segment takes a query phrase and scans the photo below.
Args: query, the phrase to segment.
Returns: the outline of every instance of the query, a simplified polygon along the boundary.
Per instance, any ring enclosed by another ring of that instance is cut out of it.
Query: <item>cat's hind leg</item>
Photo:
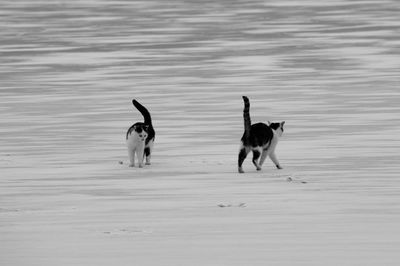
[[[150,141],[146,147],[145,146],[144,154],[146,158],[146,165],[151,165],[151,156],[153,148],[153,141]]]
[[[253,157],[252,161],[255,166],[258,172],[259,171],[261,170],[261,165],[259,163],[259,159],[261,154],[260,150],[256,149],[257,150],[253,150]]]
[[[238,159],[238,172],[240,173],[244,173],[242,166],[242,165],[244,161],[247,156],[247,155],[250,151],[250,148],[246,147],[242,145],[239,152]]]
[[[147,146],[144,150],[144,156],[146,160],[146,164],[145,162],[146,165],[151,165],[150,159],[151,161],[151,154],[149,146],[148,148]]]

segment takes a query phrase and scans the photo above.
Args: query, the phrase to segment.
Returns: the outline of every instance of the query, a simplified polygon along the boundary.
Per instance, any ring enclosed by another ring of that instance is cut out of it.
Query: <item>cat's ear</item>
[[[282,121],[281,123],[281,127],[283,127],[285,123],[285,121]]]
[[[271,122],[269,121],[267,121],[269,127],[271,124]]]

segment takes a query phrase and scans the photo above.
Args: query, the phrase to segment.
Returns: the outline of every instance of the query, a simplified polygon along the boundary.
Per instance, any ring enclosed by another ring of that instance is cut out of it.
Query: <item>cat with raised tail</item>
[[[142,105],[134,99],[132,101],[133,104],[144,117],[144,122],[138,122],[132,125],[128,130],[126,134],[126,140],[130,162],[129,166],[134,168],[135,164],[135,154],[137,155],[138,165],[142,169],[144,158],[146,158],[146,165],[150,165],[151,156],[155,137],[155,132],[153,127],[152,122],[151,116],[148,110]]]
[[[250,110],[250,103],[248,97],[243,96],[244,106],[243,114],[244,122],[244,133],[241,139],[241,143],[238,158],[238,173],[244,173],[242,165],[249,152],[253,151],[253,157],[252,161],[258,171],[260,170],[267,156],[269,156],[272,161],[278,169],[282,169],[276,156],[275,149],[279,139],[282,135],[284,130],[283,128],[285,121],[277,123],[272,123],[268,122],[268,125],[264,123],[258,123],[251,125]]]

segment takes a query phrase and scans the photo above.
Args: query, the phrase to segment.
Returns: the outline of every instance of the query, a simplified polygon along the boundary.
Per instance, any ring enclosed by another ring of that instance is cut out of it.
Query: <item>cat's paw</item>
[[[261,171],[263,169],[260,167],[256,167],[257,172],[258,171]]]
[[[129,167],[135,167],[135,164],[131,164],[133,163],[129,164]]]
[[[280,165],[276,165],[277,169],[283,169]]]
[[[143,168],[143,164],[139,164],[139,168]]]
[[[151,163],[149,162],[144,163],[147,165],[151,165]]]
[[[242,168],[238,168],[238,172],[240,173],[244,173],[244,170]]]

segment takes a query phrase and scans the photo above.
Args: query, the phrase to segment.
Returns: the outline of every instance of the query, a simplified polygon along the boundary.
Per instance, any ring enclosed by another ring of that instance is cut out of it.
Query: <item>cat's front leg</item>
[[[256,167],[257,171],[260,171],[261,169],[261,164],[259,164],[259,158],[261,154],[262,153],[258,150],[253,150],[253,157],[252,161],[253,163]]]
[[[248,153],[250,152],[250,148],[246,147],[245,147],[242,145],[239,152],[238,159],[238,172],[240,173],[244,173],[244,169],[243,171],[242,165],[245,159],[246,158]]]
[[[283,169],[280,165],[278,160],[275,154],[275,152],[273,152],[269,155],[270,157],[270,158],[277,168],[278,169]]]
[[[144,145],[143,147],[139,147],[136,152],[137,152],[137,153],[139,168],[143,168],[144,164],[143,165],[144,157]]]
[[[135,150],[133,149],[129,149],[128,147],[128,153],[130,162],[129,167],[135,167]]]

